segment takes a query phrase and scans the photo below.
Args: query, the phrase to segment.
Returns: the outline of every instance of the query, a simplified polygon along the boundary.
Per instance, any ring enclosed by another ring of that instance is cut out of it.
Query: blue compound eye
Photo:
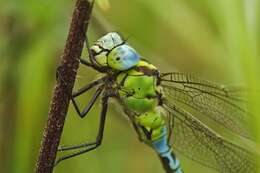
[[[140,60],[140,58],[136,51],[134,49],[127,45],[122,45],[115,48],[109,53],[108,58],[108,65],[112,68],[118,70],[125,70],[129,69],[134,66],[137,65]]]

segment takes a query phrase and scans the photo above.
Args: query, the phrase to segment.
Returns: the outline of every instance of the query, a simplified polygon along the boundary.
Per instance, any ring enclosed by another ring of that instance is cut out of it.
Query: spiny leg
[[[138,126],[135,122],[132,121],[132,124],[138,136],[138,138],[140,142],[144,142],[144,140],[142,136],[142,134]]]
[[[82,94],[94,86],[101,81],[102,77],[101,79],[95,81],[89,84],[77,91],[78,92],[73,93],[72,98],[71,97],[73,105],[76,111],[81,118],[85,117],[94,104],[97,99],[101,93],[102,91],[102,87],[99,87],[95,93],[92,97],[90,101],[83,111],[81,112],[78,105],[77,104],[74,98]],[[77,149],[77,148],[85,146],[85,144],[80,144],[82,145],[67,146],[63,146],[59,147],[58,151],[62,151],[72,149]]]
[[[97,142],[93,142],[91,143],[85,143],[76,145],[66,146],[60,146],[58,149],[59,152],[67,151],[81,148],[86,147],[88,144],[88,146],[93,145]]]
[[[93,64],[92,64],[86,60],[85,60],[81,58],[80,59],[80,63],[89,67],[93,67]]]
[[[103,77],[88,84],[77,91],[75,92],[73,92],[72,97],[74,98],[84,93],[90,89],[101,83],[105,82],[103,81],[108,77],[105,77],[107,76]]]
[[[104,72],[104,69],[101,67],[96,65],[95,63],[95,59],[93,53],[90,48],[88,38],[86,34],[85,36],[85,44],[87,48],[89,58],[90,62],[84,59],[80,58],[80,60],[81,64],[85,65],[89,67],[91,67],[98,71],[103,72]]]
[[[168,121],[167,119],[168,123],[167,122],[168,126],[169,127],[167,127],[169,132],[168,133],[167,142],[169,143],[170,142],[173,130],[173,127],[172,129],[174,121],[173,116],[171,116],[167,111],[167,117]]]
[[[55,162],[55,166],[60,162],[67,159],[77,156],[95,149],[99,146],[100,146],[103,138],[104,127],[105,125],[105,121],[108,105],[108,96],[104,96],[102,99],[102,109],[100,114],[100,118],[99,129],[95,142],[88,143],[77,146],[74,146],[70,148],[73,149],[80,148],[84,147],[85,149],[82,150],[68,155],[64,156],[60,158]],[[63,148],[65,149],[60,149],[60,151],[65,150],[69,150],[69,148]]]
[[[81,112],[78,105],[77,104],[74,98],[81,95],[82,94],[86,92],[90,89],[103,82],[106,77],[102,77],[104,78],[101,78],[97,80],[90,83],[77,91],[72,94],[71,99],[74,107],[78,114],[81,118],[85,117],[94,104],[98,97],[101,93],[102,92],[102,88],[100,86],[92,97],[90,101],[83,111]]]
[[[85,36],[85,42],[88,52],[90,61],[92,64],[95,60],[94,56],[90,48],[88,38],[86,34]]]
[[[81,118],[84,118],[92,107],[97,99],[101,93],[103,89],[102,87],[99,87],[96,91],[94,95],[92,97],[90,101],[83,111],[81,112],[78,105],[77,105],[76,101],[72,98],[72,102],[74,107],[76,110],[78,114]],[[72,149],[76,149],[82,147],[83,147],[87,144],[79,144],[81,145],[65,146],[60,146],[58,150],[59,151],[64,151]],[[78,93],[75,93],[74,97],[78,96],[77,94],[81,92],[76,92]]]
[[[124,110],[125,115],[126,114],[127,114],[132,124],[132,125],[138,136],[139,141],[142,142],[144,141],[142,133],[140,127],[138,127],[136,120],[132,117],[137,116],[138,116],[137,114],[133,112],[126,108]]]
[[[93,106],[97,99],[100,95],[103,89],[103,87],[99,87],[94,94],[88,104],[83,110],[82,113],[80,110],[73,96],[72,98],[72,102],[78,114],[81,118],[84,118]]]

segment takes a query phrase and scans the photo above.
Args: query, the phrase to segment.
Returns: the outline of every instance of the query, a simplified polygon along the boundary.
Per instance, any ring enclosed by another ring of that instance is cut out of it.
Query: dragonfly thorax
[[[137,53],[131,46],[127,45],[125,41],[121,38],[119,34],[114,32],[111,32],[98,39],[95,43],[90,49],[94,57],[93,63],[98,66],[110,68],[116,70],[122,71],[127,70],[137,65],[140,60],[140,56]]]
[[[140,61],[136,67],[127,71],[122,72],[118,75],[117,80],[118,85],[121,85],[121,89],[119,91],[120,98],[124,105],[130,109],[136,112],[141,113],[153,110],[159,103],[158,97],[159,98],[158,92],[159,94],[157,83],[157,78],[159,73],[157,69],[153,65],[148,63],[144,61]]]

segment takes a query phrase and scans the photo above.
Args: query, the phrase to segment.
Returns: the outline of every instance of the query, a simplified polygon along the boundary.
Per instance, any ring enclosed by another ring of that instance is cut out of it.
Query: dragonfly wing
[[[164,108],[173,116],[172,122],[173,128],[172,140],[170,142],[173,146],[174,149],[189,158],[200,163],[205,166],[210,167],[224,173],[250,173],[255,172],[255,166],[253,161],[252,154],[244,149],[229,142],[223,139],[193,116],[181,108],[177,107],[171,103],[166,101],[164,104]]]
[[[244,89],[235,88],[231,89],[217,84],[187,75],[179,73],[166,73],[161,75],[161,86],[163,86],[164,96],[173,101],[174,102],[179,102],[185,104],[191,108],[207,116],[228,129],[235,133],[247,138],[251,138],[247,126],[250,118],[249,114],[246,109],[246,100],[244,99],[245,93]]]

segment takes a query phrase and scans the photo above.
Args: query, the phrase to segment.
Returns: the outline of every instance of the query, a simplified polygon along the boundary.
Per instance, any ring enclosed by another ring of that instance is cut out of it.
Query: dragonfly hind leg
[[[64,160],[77,156],[95,149],[100,146],[102,142],[104,129],[105,125],[105,121],[108,105],[108,96],[104,96],[102,99],[102,109],[100,114],[100,118],[99,129],[96,139],[96,141],[90,143],[82,144],[77,146],[63,147],[60,148],[59,151],[63,151],[70,150],[74,149],[85,148],[77,152],[66,155],[57,159],[54,165],[56,166],[59,163]]]

